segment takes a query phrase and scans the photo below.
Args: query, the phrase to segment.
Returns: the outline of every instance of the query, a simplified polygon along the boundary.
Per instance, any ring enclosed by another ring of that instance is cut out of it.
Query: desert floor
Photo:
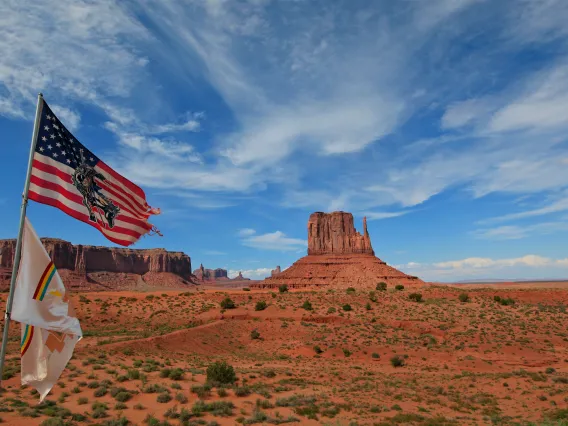
[[[6,425],[59,425],[90,424],[113,425],[233,425],[237,424],[378,425],[402,424],[433,425],[508,424],[568,425],[568,284],[549,286],[537,284],[508,289],[506,285],[462,285],[431,286],[418,290],[423,299],[420,303],[408,297],[417,290],[357,291],[333,290],[278,292],[246,290],[133,293],[85,293],[72,296],[85,336],[76,347],[75,355],[45,403],[38,405],[38,395],[29,387],[20,387],[19,362],[19,323],[12,326],[4,392],[0,395],[0,417]],[[237,382],[233,385],[211,386],[206,383],[208,367],[217,360],[227,361],[236,370]],[[237,307],[221,311],[219,303],[228,296]],[[258,301],[266,301],[266,309],[255,310]],[[459,301],[461,292],[469,295],[469,301]]]

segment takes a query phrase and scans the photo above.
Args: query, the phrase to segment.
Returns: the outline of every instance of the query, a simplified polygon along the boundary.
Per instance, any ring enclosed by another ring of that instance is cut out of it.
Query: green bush
[[[278,289],[280,293],[283,293],[288,292],[288,286],[286,284],[283,284],[279,285]]]
[[[226,384],[233,384],[236,380],[236,375],[233,367],[224,361],[218,361],[208,366],[206,374],[207,382],[213,383]]]
[[[371,303],[367,303],[365,307],[366,310],[371,310],[372,308],[370,304]]]
[[[383,282],[379,282],[376,286],[376,290],[381,291],[386,291],[387,287],[387,283]]]
[[[222,300],[220,304],[221,308],[226,309],[233,309],[236,307],[234,302],[228,297],[226,297],[226,298]]]
[[[400,355],[396,355],[392,357],[391,357],[390,361],[392,366],[395,367],[400,367],[405,365],[405,363],[404,358],[399,356]]]
[[[246,287],[245,287],[241,290],[246,291],[250,291],[250,288]]]
[[[315,347],[314,345],[314,351],[317,353],[315,354],[319,354],[323,353],[323,351],[320,347],[316,345]]]
[[[349,294],[354,294],[356,291],[357,290],[353,287],[349,287],[348,289],[347,287],[346,293]]]
[[[369,299],[373,302],[377,302],[377,298],[376,293],[375,291],[370,291],[369,294]]]
[[[352,309],[353,308],[349,305],[351,304],[344,304],[342,308],[345,311],[351,311]]]
[[[404,290],[404,286],[400,284],[398,284],[395,286],[395,290],[401,291]]]
[[[373,354],[371,355],[373,359],[379,359],[380,357],[380,355],[379,354],[374,352],[375,353],[371,353]]]
[[[336,308],[334,307],[330,307],[327,312],[329,314],[331,313],[335,313],[336,312]]]
[[[157,398],[157,402],[162,403],[166,403],[171,401],[172,399],[171,395],[168,393],[165,392],[163,393],[158,394]]]
[[[501,302],[501,300],[500,296],[496,296],[498,295],[494,296],[494,301],[497,302]]]
[[[184,371],[180,368],[173,368],[169,373],[168,377],[172,380],[182,380],[184,376]]]
[[[244,386],[240,387],[236,387],[234,390],[235,395],[239,397],[242,397],[250,395],[251,391],[249,387],[247,386]]]
[[[255,329],[251,331],[251,339],[256,340],[256,339],[260,339],[260,333]]]
[[[470,299],[469,295],[468,294],[464,292],[465,293],[461,293],[458,298],[460,302],[465,303],[469,301]]]
[[[303,303],[302,308],[309,311],[313,310],[313,309],[312,305],[310,301],[307,300]]]
[[[259,301],[256,303],[255,310],[256,311],[261,311],[267,308],[267,303],[264,301]]]
[[[422,294],[418,293],[412,293],[409,295],[409,299],[416,302],[422,302]]]

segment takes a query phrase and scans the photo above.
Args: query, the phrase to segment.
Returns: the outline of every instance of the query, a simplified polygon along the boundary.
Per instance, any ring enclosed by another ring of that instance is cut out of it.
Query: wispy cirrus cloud
[[[239,231],[239,235],[241,238],[241,243],[246,246],[263,250],[288,251],[296,251],[307,246],[307,241],[302,239],[287,237],[282,231],[276,231],[271,233],[257,234],[255,230],[249,229],[243,229]]]

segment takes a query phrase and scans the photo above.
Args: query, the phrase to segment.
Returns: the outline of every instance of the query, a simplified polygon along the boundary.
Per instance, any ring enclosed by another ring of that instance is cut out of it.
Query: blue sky
[[[223,267],[258,279],[277,265],[288,266],[306,252],[306,222],[311,211],[353,211],[359,229],[366,214],[375,252],[385,261],[428,280],[456,280],[480,278],[568,278],[568,2],[563,0],[494,2],[478,0],[378,1],[163,0],[159,2],[54,0],[38,2],[9,0],[0,4],[0,112],[1,146],[0,238],[14,237],[16,231],[36,96],[39,91],[74,135],[106,162],[145,189],[150,204],[164,212],[153,220],[165,236],[142,239],[135,247],[160,247],[188,252],[195,266]],[[39,234],[85,244],[108,245],[99,232],[53,208],[31,202],[28,214]]]

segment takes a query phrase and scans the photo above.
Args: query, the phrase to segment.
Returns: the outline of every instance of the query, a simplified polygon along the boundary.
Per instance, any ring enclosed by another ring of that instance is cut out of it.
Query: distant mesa
[[[388,265],[383,261],[375,256],[367,228],[366,218],[363,219],[363,234],[357,232],[354,226],[353,215],[347,212],[338,211],[331,213],[315,212],[310,215],[308,222],[308,255],[300,259],[284,271],[280,271],[279,267],[271,272],[271,276],[250,286],[256,288],[276,288],[284,283],[290,288],[321,287],[346,288],[348,287],[375,288],[377,283],[383,281],[390,285],[400,284],[412,287],[417,287],[426,284],[417,277],[408,275]]]
[[[194,270],[193,273],[197,280],[204,282],[213,281],[245,281],[251,279],[243,277],[240,271],[236,278],[230,279],[228,276],[228,270],[219,268],[215,269],[205,269],[202,263],[199,269]]]
[[[183,252],[170,252],[163,249],[138,249],[116,248],[82,245],[74,245],[64,240],[51,238],[41,238],[42,242],[62,277],[71,290],[92,291],[146,289],[170,287],[175,288],[186,287],[195,283],[195,278],[191,272],[191,258]],[[14,239],[0,240],[0,290],[8,290],[16,243]]]

